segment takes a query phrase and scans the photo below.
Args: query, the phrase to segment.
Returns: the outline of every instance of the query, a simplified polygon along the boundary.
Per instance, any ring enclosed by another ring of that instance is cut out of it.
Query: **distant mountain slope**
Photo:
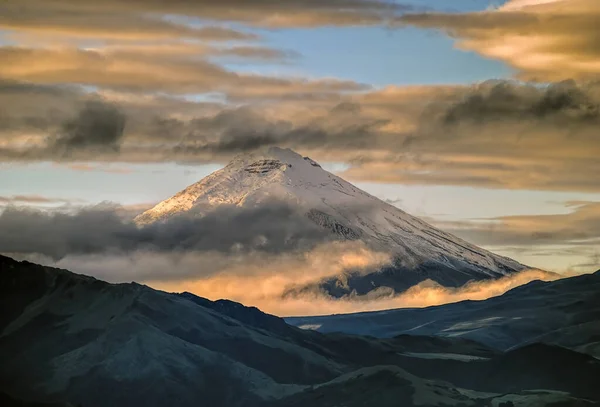
[[[571,397],[563,392],[540,390],[534,390],[503,394],[475,391],[453,386],[447,382],[422,379],[395,366],[377,366],[361,369],[305,391],[271,403],[275,407],[331,407],[335,406],[354,407],[376,406],[380,407],[417,406],[436,406],[440,407],[461,406],[485,407],[494,406],[504,407],[531,406],[579,407],[597,405],[594,401],[583,398]]]
[[[213,302],[188,293],[170,294],[137,284],[111,284],[63,270],[45,267],[0,256],[0,394],[13,405],[37,405],[30,402],[52,402],[86,407],[115,406],[234,406],[253,407],[306,405],[304,401],[315,400],[314,406],[358,405],[357,400],[380,402],[378,406],[397,406],[400,399],[404,406],[423,405],[423,400],[440,400],[440,405],[480,406],[506,399],[557,401],[571,405],[590,405],[589,400],[600,400],[600,390],[594,381],[600,374],[600,361],[567,349],[534,345],[504,354],[468,339],[401,336],[388,339],[322,333],[301,330],[255,308],[224,300]],[[551,370],[553,360],[566,368],[558,372]],[[368,386],[372,392],[362,392]]]
[[[355,291],[359,294],[365,294],[378,287],[388,287],[400,292],[426,279],[431,279],[445,286],[460,286],[468,281],[500,277],[524,269],[523,265],[513,260],[491,253],[450,234],[446,233],[363,191],[344,180],[324,170],[319,164],[288,149],[271,148],[261,153],[241,155],[221,169],[136,217],[135,221],[141,225],[159,221],[190,211],[199,216],[220,205],[257,206],[268,204],[276,200],[288,203],[306,214],[307,219],[329,230],[339,239],[364,241],[373,250],[389,253],[394,257],[394,263],[380,272],[367,275],[351,275],[344,278],[334,278],[324,281],[317,287],[299,287],[299,289],[323,289],[333,296],[339,297]]]
[[[312,326],[323,332],[341,332],[382,337],[393,337],[403,333],[415,335],[435,335],[458,338],[469,338],[499,349],[509,349],[537,342],[556,344],[600,357],[600,270],[594,274],[584,275],[550,282],[534,281],[509,291],[503,295],[482,301],[465,301],[457,303],[418,309],[402,309],[331,316],[287,318],[287,322],[297,326]]]

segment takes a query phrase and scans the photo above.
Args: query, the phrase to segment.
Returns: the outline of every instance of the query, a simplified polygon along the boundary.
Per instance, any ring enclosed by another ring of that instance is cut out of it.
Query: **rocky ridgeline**
[[[287,167],[291,167],[291,164],[285,164],[279,160],[273,159],[263,159],[265,160],[260,160],[250,164],[244,170],[249,173],[256,173],[254,174],[266,173],[278,169],[283,169]]]

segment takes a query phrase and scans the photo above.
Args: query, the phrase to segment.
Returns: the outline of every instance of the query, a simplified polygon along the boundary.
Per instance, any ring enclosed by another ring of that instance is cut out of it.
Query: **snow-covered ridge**
[[[422,264],[441,264],[443,268],[480,274],[482,278],[499,276],[524,269],[523,265],[510,259],[496,255],[440,230],[413,216],[363,191],[339,177],[324,170],[318,163],[291,150],[273,147],[258,153],[239,155],[224,168],[215,172],[138,216],[135,221],[140,225],[162,220],[194,208],[195,213],[201,214],[223,204],[242,206],[255,206],[278,199],[297,206],[307,214],[307,218],[345,238],[362,240],[375,250],[392,253],[405,267],[416,267]]]

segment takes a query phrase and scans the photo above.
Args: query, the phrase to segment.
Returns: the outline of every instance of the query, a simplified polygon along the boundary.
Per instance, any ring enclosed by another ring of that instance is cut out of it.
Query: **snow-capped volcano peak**
[[[289,149],[271,147],[260,152],[239,155],[226,166],[180,192],[171,198],[160,203],[153,208],[135,218],[137,224],[145,224],[165,219],[172,215],[198,207],[207,209],[222,204],[244,206],[269,200],[278,199],[305,206],[320,205],[325,202],[342,204],[346,201],[353,201],[350,195],[358,193],[375,200],[371,195],[359,190],[340,178],[326,171],[315,161],[308,157],[304,157]]]
[[[510,259],[496,255],[442,231],[363,191],[339,177],[323,169],[318,163],[291,150],[272,147],[260,152],[241,155],[235,158],[224,168],[215,172],[135,218],[138,226],[166,219],[174,215],[194,209],[195,213],[202,214],[220,205],[257,206],[278,200],[297,207],[307,215],[307,221],[312,221],[345,239],[360,239],[373,249],[390,253],[396,260],[396,266],[403,269],[418,270],[430,278],[447,285],[459,285],[471,279],[496,277],[524,269],[523,265]]]

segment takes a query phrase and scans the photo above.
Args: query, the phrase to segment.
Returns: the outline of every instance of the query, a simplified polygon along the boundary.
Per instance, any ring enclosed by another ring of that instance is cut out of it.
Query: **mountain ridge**
[[[587,355],[550,345],[534,344],[505,353],[463,338],[402,335],[387,339],[339,334],[324,334],[299,329],[257,309],[228,301],[210,301],[190,294],[161,292],[137,283],[112,284],[64,270],[14,260],[0,255],[0,305],[2,310],[15,309],[0,327],[0,395],[6,391],[13,406],[37,405],[17,400],[63,403],[86,407],[145,405],[150,407],[167,405],[192,406],[203,404],[232,407],[281,407],[293,405],[338,406],[378,405],[382,407],[424,405],[483,407],[514,399],[517,405],[593,405],[600,397],[594,378],[600,374],[600,362]],[[569,368],[553,371],[552,363],[556,359]]]
[[[477,301],[469,300],[423,308],[405,308],[325,316],[291,317],[285,318],[286,322],[296,326],[313,328],[324,333],[332,332],[388,338],[403,334],[420,335],[430,335],[470,339],[497,349],[510,350],[536,342],[543,342],[562,346],[600,358],[600,271],[552,281],[536,280],[514,288],[499,296]]]

